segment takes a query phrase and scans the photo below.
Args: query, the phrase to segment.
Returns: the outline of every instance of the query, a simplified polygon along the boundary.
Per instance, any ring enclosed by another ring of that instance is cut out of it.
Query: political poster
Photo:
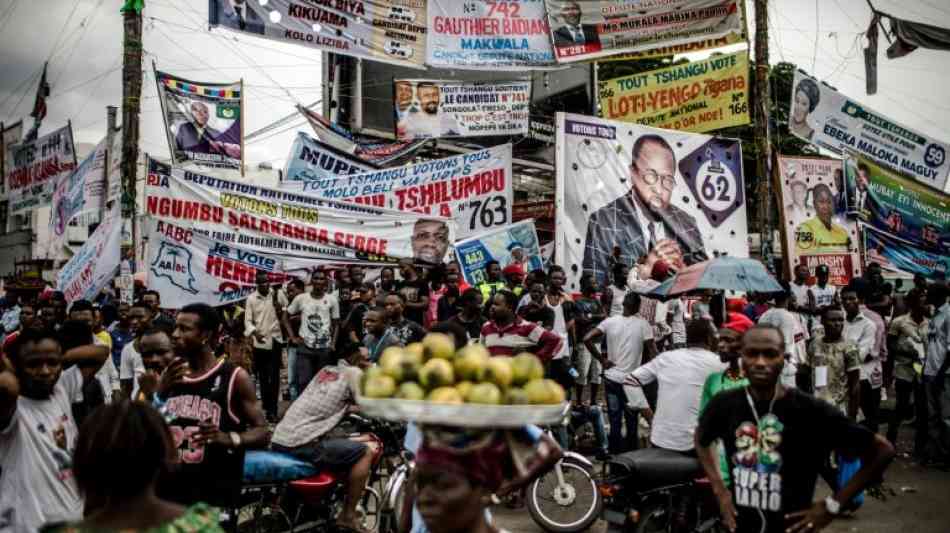
[[[50,248],[46,256],[59,257],[66,240],[67,226],[72,219],[82,213],[102,209],[104,201],[107,157],[107,139],[103,139],[72,173],[58,183],[52,196],[52,210],[50,220]]]
[[[502,268],[515,264],[521,266],[525,273],[542,268],[544,263],[538,237],[532,219],[515,223],[455,243],[455,254],[466,282],[474,286],[487,280],[487,268],[490,261],[498,261]]]
[[[211,167],[240,169],[243,161],[242,121],[243,115],[241,94],[243,83],[217,83],[195,82],[175,77],[156,70],[155,75],[172,159],[177,164],[189,162]]]
[[[5,174],[7,169],[13,164],[10,158],[11,148],[15,145],[21,142],[23,133],[22,120],[21,120],[9,126],[4,125],[0,134],[0,146],[2,146],[2,150],[0,150],[0,166],[3,170],[0,174]],[[6,188],[5,182],[0,185],[0,189]],[[0,175],[0,179],[2,179],[3,175]]]
[[[283,181],[279,186],[284,191],[400,211],[409,211],[455,219],[458,230],[458,238],[464,238],[496,227],[508,225],[512,219],[512,144],[506,144],[469,153],[407,166],[377,170],[368,173],[329,179],[301,181]]]
[[[333,179],[339,176],[358,174],[373,171],[377,167],[338,150],[311,137],[299,131],[297,136],[292,144],[291,149],[284,172],[284,181],[307,181]]]
[[[11,214],[27,211],[49,204],[56,185],[73,171],[77,165],[71,127],[67,126],[31,141],[20,143],[9,148],[9,164],[5,166],[5,178],[6,194],[9,201],[9,210]]]
[[[916,247],[909,243],[862,225],[865,245],[865,254],[868,262],[879,263],[884,270],[910,277],[920,273],[928,279],[945,279],[950,271],[950,256],[946,253],[936,253]]]
[[[145,186],[145,214],[169,223],[205,234],[215,241],[267,253],[306,257],[318,262],[374,264],[392,264],[403,258],[429,262],[442,262],[455,235],[455,223],[450,219],[408,212],[400,212],[322,198],[312,195],[262,187],[252,184],[213,177],[165,165],[151,159]]]
[[[790,271],[799,265],[807,265],[813,275],[816,265],[823,264],[830,266],[829,283],[844,287],[855,277],[861,274],[859,244],[856,221],[847,218],[846,192],[841,160],[824,158],[779,156],[778,160],[780,179],[780,206],[784,224],[782,231],[788,252]]]
[[[90,237],[60,270],[56,280],[56,289],[63,292],[67,302],[83,299],[91,301],[112,281],[118,271],[121,257],[120,244],[122,229],[122,220],[120,214],[120,205],[116,203]]]
[[[529,109],[531,98],[531,81],[489,82],[461,82],[437,80],[396,79],[394,83],[396,135],[399,140],[416,139],[491,136],[522,135],[528,133]]]
[[[427,139],[390,142],[382,142],[365,138],[351,132],[338,124],[333,123],[316,113],[302,106],[297,106],[297,110],[307,119],[319,141],[338,150],[355,156],[366,163],[380,167],[392,165],[401,159],[411,156],[414,152],[429,142]]]
[[[724,37],[709,39],[704,39],[686,44],[663,46],[642,51],[619,54],[598,59],[598,62],[626,61],[658,58],[668,56],[707,51],[722,47],[747,41],[747,34],[743,29],[743,33],[731,33]]]
[[[159,292],[164,306],[171,308],[179,308],[191,303],[203,303],[213,306],[223,306],[243,300],[256,289],[256,278],[259,273],[265,273],[271,284],[283,283],[292,277],[306,277],[307,271],[315,265],[312,259],[276,254],[270,254],[216,241],[199,232],[156,219],[148,219],[145,224],[145,232],[149,246],[145,264],[148,287]]]
[[[640,269],[640,279],[648,279],[656,261],[663,259],[675,270],[722,254],[738,257],[748,256],[745,188],[740,141],[706,135],[661,129],[581,115],[557,113],[556,236],[556,263],[567,269],[569,289],[578,291],[581,274],[590,273],[603,283],[610,279],[611,258],[615,247],[619,249],[621,261]]]
[[[211,27],[221,26],[234,31],[284,43],[291,43],[327,52],[383,62],[411,68],[424,68],[426,37],[426,0],[209,0],[209,23]]]
[[[846,151],[855,152],[941,191],[945,188],[950,167],[948,159],[949,145],[896,122],[862,104],[847,97],[799,70],[795,72],[788,122],[789,131],[798,138],[840,154]]]
[[[612,0],[545,0],[551,37],[557,61],[563,63],[589,60],[624,53],[636,52],[715,39],[744,32],[744,25],[740,0],[634,0],[619,2]]]
[[[749,107],[749,64],[747,50],[730,54],[715,55],[705,59],[599,82],[599,104],[605,118],[613,119],[662,128],[694,132],[703,132],[748,124],[750,120]]]
[[[557,66],[550,38],[544,3],[539,0],[517,0],[502,2],[490,0],[478,0],[461,2],[457,0],[428,0],[427,65],[446,68],[489,70],[521,70],[533,68],[551,68]]]
[[[122,149],[122,137],[121,128],[118,128],[114,133],[111,146],[109,146],[107,152],[108,160],[106,194],[106,202],[120,199],[122,191],[122,176],[121,171]]]
[[[950,247],[950,195],[944,194],[900,174],[886,166],[879,164],[860,154],[848,153],[844,165],[848,191],[848,208],[870,226],[923,249],[946,252]]]

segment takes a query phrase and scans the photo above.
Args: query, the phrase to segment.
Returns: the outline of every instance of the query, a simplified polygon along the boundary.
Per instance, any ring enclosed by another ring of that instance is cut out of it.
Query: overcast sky
[[[53,89],[42,131],[49,131],[72,120],[76,142],[96,143],[105,133],[105,105],[121,105],[121,67],[122,21],[119,0],[0,0],[0,119],[7,123],[29,115],[36,87],[36,78],[43,61],[51,57],[48,77]],[[320,54],[307,48],[268,41],[219,29],[207,30],[207,0],[146,0],[144,32],[146,76],[143,84],[141,149],[165,158],[168,154],[150,63],[154,60],[160,69],[199,81],[232,81],[245,78],[247,134],[293,111],[294,102],[309,104],[320,97]],[[787,60],[891,118],[950,143],[950,100],[946,99],[950,79],[950,52],[918,50],[903,59],[889,60],[883,55],[888,43],[882,34],[879,50],[879,95],[866,96],[861,38],[871,16],[866,0],[771,0],[770,5],[770,61]],[[874,0],[876,8],[900,17],[950,28],[950,3],[945,0]],[[302,126],[264,140],[248,143],[248,164],[269,161],[276,167],[282,165],[295,131],[310,128]]]

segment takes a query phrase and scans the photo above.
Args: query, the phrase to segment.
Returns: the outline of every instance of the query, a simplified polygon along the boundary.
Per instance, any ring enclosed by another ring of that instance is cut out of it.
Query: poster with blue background
[[[493,260],[498,261],[502,269],[513,263],[520,264],[525,273],[541,268],[543,264],[539,243],[533,218],[456,242],[455,252],[466,282],[474,286],[486,280],[488,264]]]

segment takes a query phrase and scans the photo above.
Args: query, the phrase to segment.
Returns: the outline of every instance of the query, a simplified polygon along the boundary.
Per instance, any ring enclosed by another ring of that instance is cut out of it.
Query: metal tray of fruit
[[[439,425],[475,428],[515,428],[530,424],[537,425],[550,425],[559,424],[564,420],[569,408],[568,402],[546,405],[493,405],[465,403],[461,404],[444,404],[423,400],[383,399],[369,398],[359,395],[357,401],[363,415],[393,421],[410,421],[425,425]]]

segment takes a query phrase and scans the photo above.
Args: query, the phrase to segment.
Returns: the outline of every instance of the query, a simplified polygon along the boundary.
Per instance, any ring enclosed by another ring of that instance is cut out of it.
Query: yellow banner
[[[731,54],[717,55],[704,60],[676,65],[656,70],[599,82],[599,101],[603,117],[662,128],[693,132],[703,132],[750,123],[748,95],[749,91],[749,67],[747,50]]]

